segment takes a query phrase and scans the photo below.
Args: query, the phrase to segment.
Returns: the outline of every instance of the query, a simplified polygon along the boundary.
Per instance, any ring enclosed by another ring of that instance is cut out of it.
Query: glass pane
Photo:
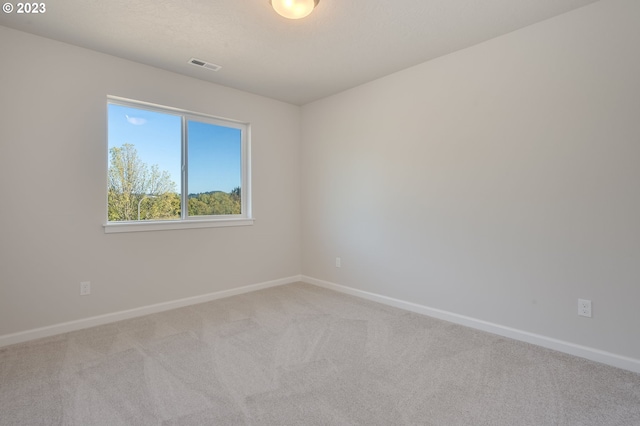
[[[173,115],[108,103],[108,147],[109,151],[108,188],[108,221],[173,220],[180,219],[181,211],[180,183],[181,179],[181,117]]]
[[[241,187],[242,177],[241,166],[242,132],[238,129],[189,120],[187,126],[188,148],[188,214],[192,216],[241,214]]]

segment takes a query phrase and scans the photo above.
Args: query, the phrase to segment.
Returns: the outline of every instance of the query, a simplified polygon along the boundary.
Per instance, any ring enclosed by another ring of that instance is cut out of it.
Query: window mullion
[[[182,141],[181,145],[182,151],[181,180],[181,188],[182,192],[181,197],[181,219],[184,220],[188,218],[188,154],[188,140],[187,119],[185,115],[182,115]]]

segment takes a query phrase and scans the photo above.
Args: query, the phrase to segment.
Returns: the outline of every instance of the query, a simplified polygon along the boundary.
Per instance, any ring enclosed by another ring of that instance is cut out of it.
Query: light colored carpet
[[[0,349],[0,425],[376,425],[625,425],[640,425],[640,375],[308,285],[297,283],[53,337]]]

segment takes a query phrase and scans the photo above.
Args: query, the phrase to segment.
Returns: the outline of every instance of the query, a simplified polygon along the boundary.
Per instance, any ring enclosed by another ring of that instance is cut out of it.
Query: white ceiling
[[[464,48],[594,2],[597,0],[321,0],[315,11],[307,18],[295,21],[285,19],[275,13],[267,0],[46,0],[46,13],[37,15],[0,14],[0,25],[51,38],[212,82],[300,105],[341,91],[408,67]],[[212,72],[186,63],[192,56],[223,66],[219,72]]]

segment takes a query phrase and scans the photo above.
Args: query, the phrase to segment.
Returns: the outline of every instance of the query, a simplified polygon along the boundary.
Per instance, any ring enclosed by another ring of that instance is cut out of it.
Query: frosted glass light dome
[[[308,16],[319,2],[319,0],[270,0],[270,2],[275,11],[282,16],[289,19],[299,19]]]

